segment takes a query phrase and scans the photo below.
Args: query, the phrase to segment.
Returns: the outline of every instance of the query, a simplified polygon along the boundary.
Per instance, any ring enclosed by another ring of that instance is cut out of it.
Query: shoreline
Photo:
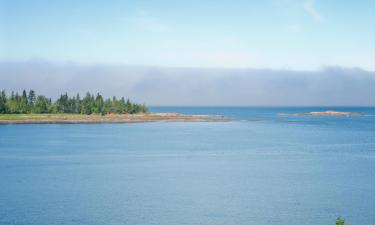
[[[0,114],[0,125],[15,124],[94,124],[117,123],[134,123],[157,122],[224,122],[230,120],[223,116],[215,115],[193,115],[174,113],[140,113],[138,114],[111,114],[103,115],[93,114],[89,115],[77,114]]]

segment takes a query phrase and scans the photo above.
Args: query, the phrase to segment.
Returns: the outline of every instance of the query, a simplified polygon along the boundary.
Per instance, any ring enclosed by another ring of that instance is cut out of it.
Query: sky
[[[375,1],[371,0],[236,0],[206,0],[172,1],[162,0],[144,1],[66,0],[62,1],[42,0],[0,0],[0,89],[19,91],[32,88],[38,93],[54,97],[66,92],[72,93],[99,92],[106,96],[124,96],[148,105],[233,105],[278,106],[342,105],[375,106]]]
[[[140,0],[135,1],[73,0],[56,1],[46,0],[0,0],[0,61],[23,61],[39,59],[57,62],[104,63],[181,67],[232,68],[258,68],[304,70],[316,70],[326,66],[357,67],[368,70],[375,70],[375,0],[266,0],[262,1],[248,0],[191,0],[187,1],[157,0],[152,1]]]

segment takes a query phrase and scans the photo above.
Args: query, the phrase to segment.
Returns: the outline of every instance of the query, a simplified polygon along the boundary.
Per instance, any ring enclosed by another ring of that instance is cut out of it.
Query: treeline
[[[9,97],[3,89],[0,94],[0,114],[18,114],[41,113],[65,113],[88,114],[108,114],[110,113],[123,114],[127,113],[132,114],[136,113],[147,112],[147,107],[144,105],[132,103],[129,99],[122,98],[118,99],[116,97],[105,99],[99,93],[95,95],[88,92],[82,99],[78,93],[76,96],[71,97],[66,93],[61,95],[56,101],[52,101],[51,98],[41,95],[36,95],[32,89],[28,93],[24,89],[21,95],[12,91]]]

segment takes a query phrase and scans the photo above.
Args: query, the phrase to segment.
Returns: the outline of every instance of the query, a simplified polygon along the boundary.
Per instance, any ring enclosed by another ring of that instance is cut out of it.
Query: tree
[[[7,100],[7,97],[5,91],[3,91],[5,90],[1,91],[0,98],[0,114],[3,114],[7,112],[6,104]]]
[[[29,112],[28,101],[28,97],[26,91],[27,90],[23,90],[21,101],[19,107],[19,113],[27,113]]]
[[[93,110],[94,102],[93,97],[88,91],[86,95],[83,99],[82,101],[82,105],[81,112],[83,114],[88,114],[86,115],[92,114]]]
[[[28,97],[28,101],[29,107],[33,108],[32,107],[34,106],[36,99],[35,93],[34,90],[30,90],[29,93]]]
[[[77,93],[75,100],[74,107],[74,113],[81,113],[81,102],[80,95]]]
[[[127,99],[126,104],[126,113],[131,113],[132,109],[132,105],[129,99]]]
[[[26,90],[23,90],[22,97],[22,101],[26,103],[28,102],[28,98],[27,95]]]
[[[111,99],[106,99],[104,102],[104,106],[103,113],[106,114],[111,113],[112,103]]]
[[[17,92],[15,95],[13,91],[11,95],[11,96],[5,103],[5,105],[7,113],[29,113],[29,108],[27,104],[27,95],[25,89],[21,97]]]
[[[6,104],[6,106],[8,113],[13,113],[11,114],[18,113],[19,113],[18,106],[18,102],[17,102],[19,99],[18,92],[16,95],[12,90],[11,95],[9,99],[5,104]]]
[[[39,95],[36,99],[34,110],[35,113],[49,113],[50,107],[50,103],[48,99],[45,96]]]
[[[68,96],[66,92],[64,95],[60,95],[59,99],[55,102],[57,112],[61,113],[65,113],[69,112],[69,109]]]
[[[102,96],[98,93],[97,94],[97,95],[95,99],[95,108],[94,112],[97,113],[105,114],[104,113],[104,101]]]
[[[345,224],[345,220],[343,218],[339,217],[336,219],[336,221],[335,225],[344,225]]]

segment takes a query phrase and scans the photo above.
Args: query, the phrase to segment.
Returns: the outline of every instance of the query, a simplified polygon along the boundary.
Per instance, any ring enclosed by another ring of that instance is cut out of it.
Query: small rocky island
[[[278,116],[364,116],[365,114],[366,113],[354,112],[347,112],[333,111],[329,110],[327,111],[314,112],[302,113],[287,114],[285,113],[279,113]]]

